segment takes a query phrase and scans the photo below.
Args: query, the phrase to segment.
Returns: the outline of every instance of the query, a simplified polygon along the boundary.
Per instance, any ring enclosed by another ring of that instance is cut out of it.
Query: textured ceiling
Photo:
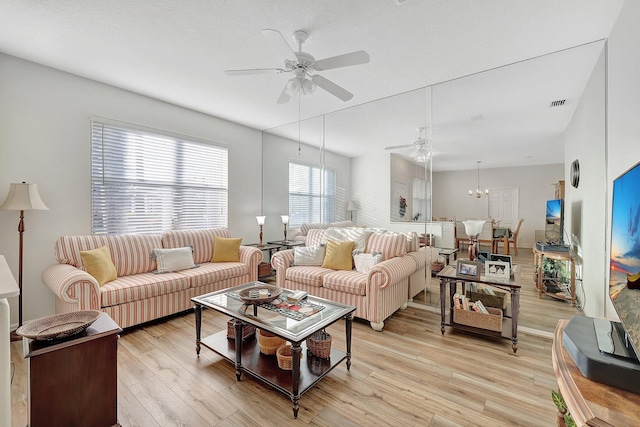
[[[369,64],[324,71],[320,74],[355,94],[346,104],[320,89],[300,100],[301,117],[313,117],[363,104],[388,124],[386,133],[374,132],[371,128],[353,129],[348,142],[328,148],[352,156],[416,138],[414,127],[424,125],[424,118],[401,117],[382,103],[371,102],[439,83],[607,38],[624,0],[548,0],[544,1],[464,0],[433,1],[409,0],[399,5],[395,0],[272,0],[268,1],[140,0],[125,2],[82,0],[30,1],[0,1],[0,51],[42,64],[262,130],[298,121],[298,102],[294,97],[288,105],[275,103],[289,75],[225,76],[225,69],[283,67],[282,58],[270,48],[260,30],[267,27],[278,30],[295,46],[290,34],[301,28],[310,34],[303,48],[318,59],[362,49],[372,57]],[[461,110],[449,102],[437,101],[438,91],[434,89],[434,147],[448,151],[449,143],[438,147],[438,120],[443,131],[472,116],[489,129],[500,111],[481,110],[476,100]],[[558,96],[579,96],[582,90],[559,73],[537,87],[554,86]],[[494,95],[479,92],[476,84],[440,87],[461,99],[486,98]],[[499,89],[519,92],[522,101],[534,95],[528,86],[503,87]],[[585,83],[592,69],[573,71],[568,79]],[[458,135],[460,155],[465,150],[464,141],[473,139],[468,135]],[[593,51],[580,63],[596,63]],[[505,76],[491,81],[504,83]],[[554,123],[553,133],[563,125]],[[336,114],[334,122],[345,122]],[[573,92],[560,90],[570,85]],[[526,82],[536,75],[525,75]],[[476,89],[465,95],[462,90]],[[497,101],[507,95],[495,95]]]

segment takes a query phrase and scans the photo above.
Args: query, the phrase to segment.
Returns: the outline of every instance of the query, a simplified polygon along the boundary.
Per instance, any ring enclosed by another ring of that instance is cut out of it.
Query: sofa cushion
[[[239,262],[239,252],[242,240],[242,238],[224,238],[216,236],[214,240],[214,247],[211,262]]]
[[[145,273],[120,277],[112,281],[105,284],[101,287],[101,306],[106,307],[147,299],[153,297],[176,292],[189,288],[189,278],[185,276],[180,272],[161,274]]]
[[[156,268],[156,263],[151,257],[152,250],[157,247],[162,247],[161,235],[150,234],[146,235],[110,235],[62,236],[56,241],[55,250],[55,256],[59,263],[72,265],[81,269],[85,268],[79,252],[107,246],[116,269],[118,277],[150,272]]]
[[[419,237],[417,233],[413,231],[409,232],[404,232],[400,233],[403,234],[406,238],[406,252],[413,252],[419,250],[420,246],[419,239]]]
[[[324,239],[324,235],[325,229],[311,229],[308,233],[306,239],[306,246],[311,247],[320,245],[327,242]]]
[[[323,230],[330,227],[330,223],[302,223],[300,227],[300,233],[303,235],[307,236],[310,230],[315,229],[319,229]]]
[[[321,266],[324,260],[325,254],[325,246],[319,246],[305,247],[294,247],[294,265]]]
[[[216,236],[226,238],[231,238],[230,231],[226,228],[217,228],[213,229],[191,230],[183,230],[169,231],[162,234],[162,248],[175,248],[188,246],[192,246],[194,250],[194,262],[198,264],[212,261],[211,260],[214,249],[214,240]]]
[[[338,241],[354,241],[354,246],[353,250],[357,252],[364,252],[366,247],[366,242],[368,237],[373,231],[362,228],[350,227],[338,228],[332,227],[325,230],[322,237],[322,242],[325,243],[329,240]]]
[[[326,251],[324,260],[322,266],[324,268],[329,268],[339,270],[352,270],[353,266],[353,261],[352,257],[354,242],[352,241],[345,241],[337,242],[332,240],[328,240],[326,246]]]
[[[323,283],[323,277],[327,274],[333,272],[334,270],[322,268],[323,267],[307,266],[294,266],[286,269],[285,278],[288,281],[310,286],[322,287]]]
[[[368,274],[372,267],[382,261],[381,253],[371,254],[363,253],[354,255],[354,262],[356,271],[363,273]]]
[[[382,261],[399,256],[403,256],[406,252],[406,238],[403,234],[397,233],[372,233],[368,238],[365,252],[370,253],[378,252],[382,254]]]
[[[112,261],[109,250],[106,246],[97,249],[85,251],[80,251],[80,253],[82,260],[87,272],[97,280],[99,285],[102,285],[117,278],[116,269]]]
[[[242,263],[234,263],[228,262],[226,263],[202,263],[197,269],[185,270],[181,271],[180,274],[190,279],[190,287],[194,288],[211,284],[238,277],[249,275],[249,265]]]
[[[359,295],[366,295],[366,290],[367,274],[362,273],[355,271],[348,271],[343,270],[339,271],[333,271],[323,276],[323,287],[329,289],[350,294]]]
[[[193,248],[189,246],[186,247],[169,249],[154,248],[152,252],[152,257],[156,260],[157,268],[154,272],[161,273],[173,272],[197,267],[193,260]]]

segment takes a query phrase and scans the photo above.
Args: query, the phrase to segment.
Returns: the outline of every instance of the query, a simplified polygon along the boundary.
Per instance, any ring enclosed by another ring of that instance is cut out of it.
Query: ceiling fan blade
[[[280,55],[287,59],[296,63],[299,62],[295,54],[295,53],[279,31],[271,29],[261,29],[262,33],[267,39],[272,48],[276,50]]]
[[[414,146],[411,144],[407,144],[405,145],[390,146],[386,147],[385,146],[385,150],[392,150],[404,148],[408,148]]]
[[[225,70],[225,74],[231,76],[243,75],[266,74],[279,74],[287,71],[279,68],[263,68],[261,69],[251,69],[229,70]]]
[[[287,89],[288,89],[286,84],[285,86],[277,101],[278,104],[285,104],[289,102],[290,98],[290,94],[289,94]]]
[[[315,63],[317,70],[325,70],[368,63],[370,60],[368,53],[362,50],[318,60]]]
[[[315,75],[311,78],[318,86],[335,96],[344,101],[348,101],[353,98],[353,94],[341,87],[327,79],[319,75]]]

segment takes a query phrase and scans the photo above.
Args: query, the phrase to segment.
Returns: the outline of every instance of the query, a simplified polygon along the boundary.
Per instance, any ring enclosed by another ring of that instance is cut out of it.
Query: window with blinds
[[[157,233],[169,230],[227,227],[228,211],[228,148],[162,134],[150,130],[92,120],[92,160],[91,196],[92,233],[96,235]]]
[[[298,227],[304,223],[333,222],[335,217],[336,183],[336,174],[334,170],[290,162],[289,167],[289,205],[290,227]]]

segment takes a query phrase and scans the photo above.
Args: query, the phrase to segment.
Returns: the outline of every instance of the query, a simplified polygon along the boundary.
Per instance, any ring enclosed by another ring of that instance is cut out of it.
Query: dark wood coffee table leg
[[[201,348],[200,341],[201,343],[201,334],[202,306],[196,303],[195,310],[196,332],[196,348],[197,356],[199,356]]]
[[[299,408],[300,392],[299,394],[300,371],[300,359],[302,351],[300,342],[292,343],[292,390],[293,414],[295,419],[297,419]]]
[[[446,293],[446,282],[444,278],[440,278],[440,294],[441,316],[441,332],[443,336],[445,332],[445,325]]]
[[[235,363],[236,371],[236,375],[237,381],[241,381],[242,367],[242,352],[243,342],[242,338],[244,322],[234,319],[233,322],[235,330],[235,349],[236,359]]]
[[[346,346],[346,362],[347,370],[350,370],[351,362],[351,351],[352,331],[353,315],[351,314],[345,317]]]

